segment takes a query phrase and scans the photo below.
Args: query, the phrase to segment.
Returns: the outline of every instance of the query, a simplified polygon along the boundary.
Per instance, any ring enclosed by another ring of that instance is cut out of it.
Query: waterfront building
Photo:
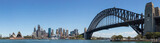
[[[14,32],[13,32],[11,36],[11,37],[16,38],[16,36]]]
[[[54,30],[52,28],[51,35],[52,37],[54,34]]]
[[[19,31],[16,38],[20,38],[19,39],[23,38],[20,32],[21,31]]]
[[[70,36],[75,36],[75,32],[73,31],[71,31],[70,34]]]
[[[87,28],[85,26],[84,31],[84,33],[87,32]]]
[[[10,39],[23,39],[22,34],[21,36],[20,30],[17,35],[17,37],[14,32],[12,33],[14,34],[10,35]]]
[[[36,33],[37,33],[37,38],[41,38],[41,32],[40,25],[38,25],[38,29]]]
[[[60,30],[56,29],[56,33],[58,36],[59,32],[58,31]]]
[[[77,36],[78,34],[79,36],[78,29],[74,29],[75,35]]]
[[[70,36],[78,36],[79,35],[78,30],[79,29],[73,29],[75,30],[70,32]]]
[[[63,29],[63,37],[65,37],[65,29]]]
[[[36,32],[36,27],[34,27],[34,32]]]
[[[51,38],[51,28],[48,28],[48,38]]]
[[[48,35],[45,30],[42,30],[44,29],[39,26],[41,25],[38,25],[38,27],[37,31],[35,26],[34,30],[32,34],[32,38],[35,39],[47,39],[48,37]]]
[[[65,35],[67,38],[68,36],[68,30],[66,30]]]
[[[63,28],[59,28],[59,31],[58,32],[60,36],[63,36],[62,29]]]
[[[32,35],[32,39],[36,39],[37,38],[36,33],[37,32],[33,32]]]

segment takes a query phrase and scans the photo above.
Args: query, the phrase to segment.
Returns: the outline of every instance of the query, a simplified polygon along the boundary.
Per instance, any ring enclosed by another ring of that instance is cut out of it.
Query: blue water
[[[145,42],[141,41],[133,42],[135,41],[131,42],[112,42],[108,40],[0,40],[0,43],[152,43],[150,42]]]

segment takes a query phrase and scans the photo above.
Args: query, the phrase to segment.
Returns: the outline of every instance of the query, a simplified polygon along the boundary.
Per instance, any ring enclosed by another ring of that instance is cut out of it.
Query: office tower
[[[62,28],[59,28],[59,34],[62,38],[63,33],[62,32]]]
[[[63,35],[65,38],[65,29],[63,29]]]
[[[41,30],[41,34],[43,37],[46,33],[46,31],[45,30]]]
[[[84,32],[87,32],[87,28],[84,28]]]
[[[79,35],[78,30],[79,29],[73,29],[75,30],[70,32],[70,36],[75,36]]]
[[[67,38],[68,36],[68,30],[66,30],[65,35]]]
[[[60,30],[56,29],[56,33],[58,36],[59,32],[58,31]]]
[[[71,31],[70,34],[70,36],[75,36],[75,32],[73,31]]]
[[[40,25],[38,25],[38,31],[42,30],[40,29]]]
[[[37,32],[33,32],[32,35],[32,39],[36,39],[37,38],[36,33]]]
[[[54,30],[52,28],[51,35],[52,37],[54,34]]]
[[[36,32],[36,27],[34,27],[34,32]]]
[[[41,38],[41,32],[40,25],[38,25],[38,29],[36,33],[37,33],[37,37],[40,38]]]
[[[77,36],[78,34],[79,36],[78,29],[74,29],[75,35]]]
[[[51,38],[51,28],[48,28],[48,38]]]

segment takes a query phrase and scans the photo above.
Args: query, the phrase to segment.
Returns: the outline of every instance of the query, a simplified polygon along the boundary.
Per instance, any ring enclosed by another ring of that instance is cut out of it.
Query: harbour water
[[[152,43],[150,42],[139,41],[135,41],[127,42],[128,41],[122,42],[112,42],[108,40],[34,40],[28,39],[30,40],[0,40],[0,43]]]

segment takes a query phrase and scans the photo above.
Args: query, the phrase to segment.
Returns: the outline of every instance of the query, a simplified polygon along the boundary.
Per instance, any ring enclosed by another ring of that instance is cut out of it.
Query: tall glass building
[[[48,38],[51,38],[51,28],[48,28]]]

